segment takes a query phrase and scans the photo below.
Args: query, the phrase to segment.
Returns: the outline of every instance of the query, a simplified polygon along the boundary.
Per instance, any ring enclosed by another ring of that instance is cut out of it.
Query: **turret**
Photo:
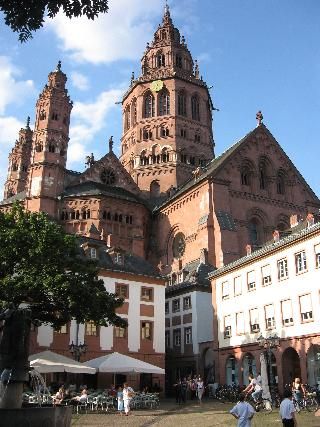
[[[30,127],[30,118],[29,116],[25,127],[20,129],[18,138],[9,156],[9,162],[7,179],[5,183],[4,192],[4,200],[23,191],[26,189],[27,177],[30,164],[30,160],[32,145],[32,137],[33,133]]]
[[[67,79],[66,75],[61,71],[61,64],[60,60],[55,70],[49,74],[48,81],[38,99],[36,106],[36,115],[35,128],[33,134],[32,153],[27,192],[29,209],[43,210],[52,215],[54,214],[57,197],[63,190],[69,135],[70,114],[72,109],[72,104],[65,86]]]

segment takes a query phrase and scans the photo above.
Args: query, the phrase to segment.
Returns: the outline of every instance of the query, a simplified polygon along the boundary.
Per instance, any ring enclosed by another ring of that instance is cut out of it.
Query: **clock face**
[[[159,92],[163,87],[163,81],[159,80],[156,80],[151,83],[150,87],[153,92]]]

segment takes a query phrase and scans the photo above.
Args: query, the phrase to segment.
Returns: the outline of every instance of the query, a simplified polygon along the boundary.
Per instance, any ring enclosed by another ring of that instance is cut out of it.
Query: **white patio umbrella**
[[[110,354],[86,361],[85,364],[90,367],[95,368],[100,372],[109,373],[119,373],[123,374],[130,373],[142,373],[161,374],[165,374],[165,370],[161,368],[156,366],[128,356],[115,352]]]
[[[29,356],[30,366],[34,368],[41,373],[65,372],[72,373],[78,373],[95,374],[97,369],[87,366],[84,364],[62,355],[61,355],[48,350]]]

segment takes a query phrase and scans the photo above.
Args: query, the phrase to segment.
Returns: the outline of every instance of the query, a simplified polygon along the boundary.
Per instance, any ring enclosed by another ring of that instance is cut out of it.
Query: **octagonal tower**
[[[192,177],[192,173],[197,167],[201,167],[214,158],[214,144],[212,130],[212,101],[206,84],[199,75],[199,68],[197,62],[193,60],[184,38],[180,36],[179,30],[174,27],[168,6],[166,6],[162,22],[156,31],[152,43],[148,43],[141,61],[142,69],[140,77],[136,79],[132,75],[130,87],[122,99],[123,115],[123,135],[121,141],[121,161],[145,195],[152,198],[165,195],[171,187],[178,187]]]

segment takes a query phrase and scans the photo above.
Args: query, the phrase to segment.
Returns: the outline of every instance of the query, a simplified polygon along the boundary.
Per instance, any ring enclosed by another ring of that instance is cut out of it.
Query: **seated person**
[[[61,404],[65,396],[64,393],[64,387],[60,387],[58,391],[53,398],[53,403],[54,405]]]
[[[86,402],[88,397],[87,389],[85,387],[81,392],[80,396],[76,396],[71,399],[72,403],[77,403],[81,404]]]

